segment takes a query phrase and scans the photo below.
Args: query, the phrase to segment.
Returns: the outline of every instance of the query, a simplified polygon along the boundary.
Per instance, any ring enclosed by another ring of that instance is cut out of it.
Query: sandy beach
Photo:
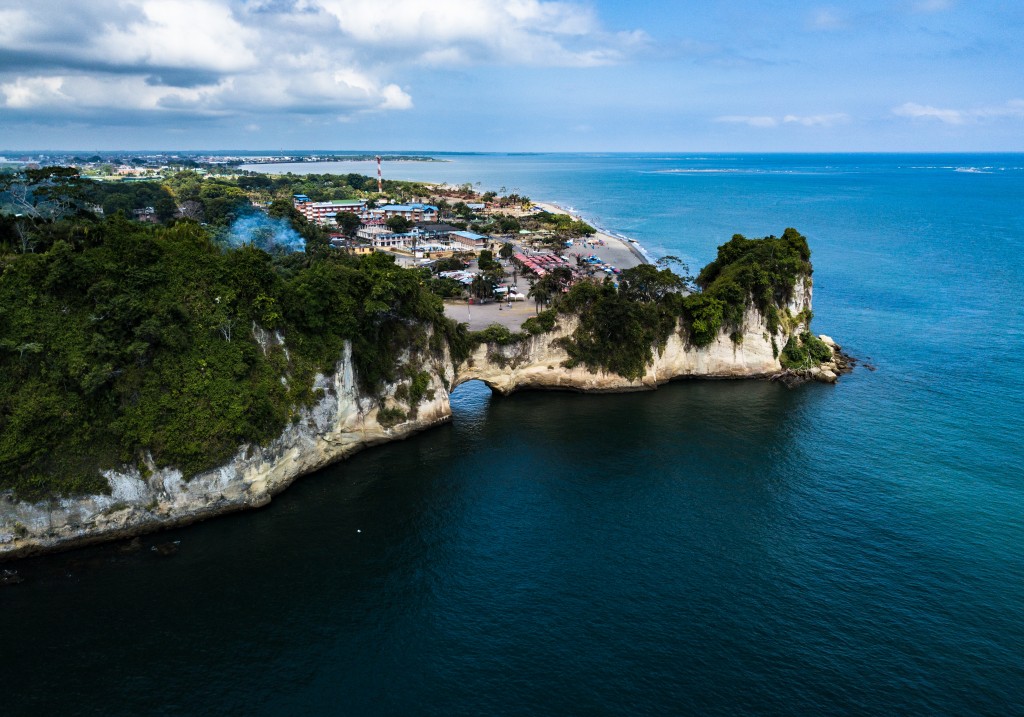
[[[613,266],[623,269],[651,262],[642,252],[637,244],[600,230],[594,236],[577,241],[575,246],[567,252],[565,256],[586,255],[594,254]],[[557,214],[568,214],[575,219],[587,220],[577,214],[555,204],[547,202],[534,202],[535,205],[549,212]]]

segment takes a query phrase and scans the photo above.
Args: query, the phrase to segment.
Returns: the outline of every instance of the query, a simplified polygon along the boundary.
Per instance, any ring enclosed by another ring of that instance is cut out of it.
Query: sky
[[[712,152],[835,151],[1024,151],[1024,0],[861,0],[854,2],[755,0],[594,0],[586,3],[525,0],[0,0],[0,151],[55,150],[247,150]]]

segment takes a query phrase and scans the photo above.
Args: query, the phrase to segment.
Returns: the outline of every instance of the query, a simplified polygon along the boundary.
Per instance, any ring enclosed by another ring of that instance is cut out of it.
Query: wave
[[[752,170],[725,168],[677,169],[652,170],[644,173],[661,174],[674,174],[719,173],[759,173],[764,170]]]
[[[962,173],[989,174],[993,174],[997,172],[1015,172],[1024,171],[1024,167],[1016,166],[968,166],[946,165],[912,165],[897,167],[901,170],[909,170],[950,171]]]
[[[621,241],[641,254],[650,264],[655,262],[654,256],[638,241],[626,235],[616,231],[608,229],[579,212],[571,205],[560,202],[544,200],[539,200],[541,203],[549,205],[567,213],[574,218],[584,221],[595,229],[599,233],[612,237]]]
[[[762,175],[816,175],[834,173],[838,171],[829,168],[819,171],[812,170],[778,169],[723,168],[673,168],[675,169],[651,170],[645,170],[639,173],[644,174],[674,174],[679,175],[702,174]],[[849,169],[844,171],[849,174]]]

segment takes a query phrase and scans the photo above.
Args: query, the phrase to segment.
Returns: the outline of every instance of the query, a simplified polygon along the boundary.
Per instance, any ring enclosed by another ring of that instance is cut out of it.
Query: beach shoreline
[[[564,207],[554,202],[538,201],[532,203],[548,212],[559,214],[567,214],[575,219],[585,221],[595,228],[596,232],[591,239],[598,239],[614,247],[620,247],[637,261],[633,265],[654,263],[653,259],[643,248],[639,243],[626,237],[615,234],[599,227],[571,208]],[[619,266],[625,262],[611,260],[611,263],[622,268],[631,268],[628,266]]]

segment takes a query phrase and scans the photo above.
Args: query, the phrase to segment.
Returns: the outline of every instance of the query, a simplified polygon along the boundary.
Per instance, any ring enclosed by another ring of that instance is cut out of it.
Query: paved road
[[[496,302],[487,304],[475,304],[471,306],[464,301],[445,301],[445,315],[458,321],[469,323],[470,330],[480,330],[496,322],[517,331],[526,319],[536,314],[536,308],[532,299],[528,298],[525,302],[513,302],[511,308],[506,304]],[[596,255],[613,266],[622,269],[630,268],[643,263],[637,253],[624,241],[606,234],[600,233],[585,241],[577,241],[574,246],[565,253],[565,257],[575,266],[575,256]],[[520,275],[517,284],[520,293],[526,296],[530,287],[529,281]],[[475,263],[470,265],[469,270],[475,271],[476,267]]]
[[[506,303],[494,301],[489,303],[468,305],[466,301],[445,301],[445,315],[460,322],[468,323],[470,330],[480,330],[494,323],[498,323],[506,326],[513,330],[518,330],[521,326],[522,322],[536,313],[536,307],[531,297],[524,301],[512,302],[511,307]],[[529,282],[520,275],[517,285],[520,294],[526,295],[530,288]],[[507,278],[510,284],[511,275]]]

